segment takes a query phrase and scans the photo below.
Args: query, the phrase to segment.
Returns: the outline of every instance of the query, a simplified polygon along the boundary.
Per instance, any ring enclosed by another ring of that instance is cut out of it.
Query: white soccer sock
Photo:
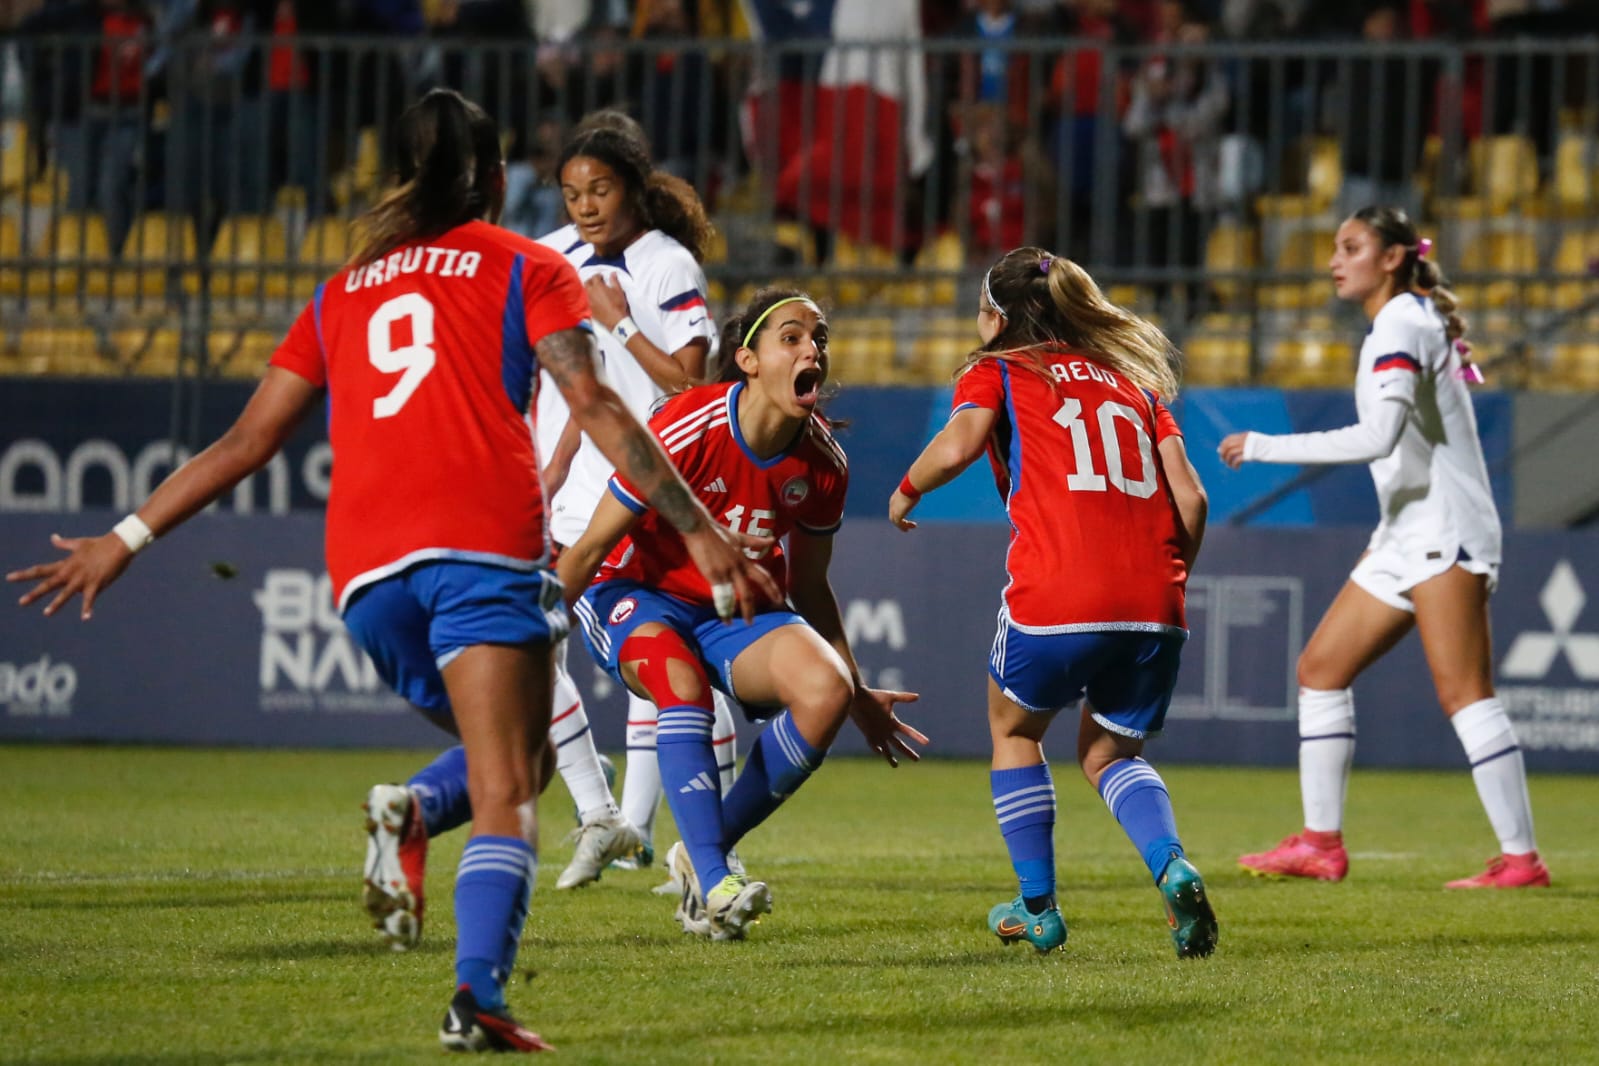
[[[622,815],[640,831],[645,842],[652,842],[654,821],[662,794],[662,789],[656,749],[657,709],[654,703],[629,693],[627,716],[627,761],[621,801]]]
[[[712,742],[718,765],[722,796],[726,797],[732,788],[737,772],[737,738],[735,722],[729,700],[719,691],[713,691],[714,715]]]
[[[1328,691],[1301,687],[1298,694],[1299,748],[1300,779],[1305,828],[1321,832],[1341,831],[1348,781],[1355,745],[1355,722],[1352,692],[1347,689]]]
[[[1536,850],[1532,817],[1523,756],[1512,724],[1501,702],[1494,696],[1459,709],[1450,719],[1472,766],[1472,775],[1480,798],[1504,854],[1524,854]]]
[[[578,809],[580,820],[585,824],[605,816],[614,816],[619,810],[606,781],[580,694],[565,667],[562,657],[558,656],[556,662],[552,721],[549,731],[549,743],[556,745],[557,767]]]

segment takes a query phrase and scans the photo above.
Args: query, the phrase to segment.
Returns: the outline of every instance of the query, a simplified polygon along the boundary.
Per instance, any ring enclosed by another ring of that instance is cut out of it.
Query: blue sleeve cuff
[[[622,487],[614,476],[608,482],[608,487],[612,495],[633,513],[639,515],[645,514],[649,509],[648,502],[640,499]]]

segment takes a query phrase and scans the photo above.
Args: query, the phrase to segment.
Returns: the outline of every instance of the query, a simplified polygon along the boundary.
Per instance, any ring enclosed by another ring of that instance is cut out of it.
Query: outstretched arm
[[[1270,435],[1249,431],[1230,434],[1221,443],[1217,452],[1224,463],[1234,469],[1247,461],[1302,464],[1343,464],[1368,463],[1390,455],[1399,441],[1410,406],[1403,398],[1396,397],[1380,401],[1370,416],[1352,425],[1335,430],[1300,434]]]
[[[992,410],[973,406],[957,411],[913,463],[905,478],[916,492],[914,496],[903,491],[904,485],[891,496],[889,514],[890,520],[903,531],[915,528],[915,523],[907,520],[920,495],[942,486],[955,478],[984,452],[995,422],[995,414]]]
[[[795,609],[840,656],[848,669],[854,688],[849,713],[873,750],[895,767],[900,754],[919,761],[919,753],[906,742],[906,737],[926,746],[928,738],[913,727],[898,719],[894,710],[896,703],[917,701],[916,693],[872,689],[866,686],[850,647],[836,599],[827,576],[832,553],[833,535],[816,536],[797,529],[789,534],[788,557],[790,577],[790,599]]]
[[[631,485],[680,533],[691,556],[712,587],[731,584],[746,620],[751,620],[761,602],[782,602],[782,596],[771,576],[743,554],[741,541],[732,531],[715,522],[674,469],[654,436],[634,417],[616,393],[598,380],[594,367],[591,336],[582,329],[566,329],[549,334],[538,341],[535,347],[542,366],[548,370],[568,405],[573,420]]]
[[[319,388],[293,372],[271,366],[236,422],[215,442],[166,478],[134,514],[154,538],[171,531],[263,466],[276,454],[319,395]],[[51,616],[80,592],[83,597],[82,618],[91,618],[97,594],[114,582],[130,564],[134,551],[115,531],[91,538],[51,537],[55,546],[70,553],[66,558],[8,573],[8,582],[39,582],[18,600],[24,606],[55,593],[43,611]]]

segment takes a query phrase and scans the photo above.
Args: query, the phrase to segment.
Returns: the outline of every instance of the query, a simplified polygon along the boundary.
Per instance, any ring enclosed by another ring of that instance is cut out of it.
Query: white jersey
[[[1497,566],[1501,560],[1501,532],[1468,388],[1458,375],[1460,360],[1446,336],[1444,323],[1430,300],[1408,292],[1391,299],[1377,314],[1361,348],[1355,391],[1359,424],[1330,432],[1272,436],[1249,433],[1243,454],[1246,460],[1293,463],[1368,462],[1383,518],[1371,539],[1371,548],[1390,547],[1411,558],[1452,563],[1461,553],[1482,565]]]
[[[703,339],[714,353],[718,334],[706,299],[707,285],[703,270],[686,248],[660,231],[648,230],[614,258],[601,258],[570,224],[540,240],[564,254],[585,283],[593,276],[616,277],[628,301],[629,313],[645,338],[670,355],[694,341]],[[551,535],[558,544],[570,546],[583,534],[614,470],[585,434],[564,483],[553,499],[550,522]],[[641,423],[647,421],[654,405],[665,393],[615,336],[595,321],[594,332],[606,380]],[[542,460],[547,462],[568,419],[567,409],[555,387],[541,388],[537,418],[537,434]]]

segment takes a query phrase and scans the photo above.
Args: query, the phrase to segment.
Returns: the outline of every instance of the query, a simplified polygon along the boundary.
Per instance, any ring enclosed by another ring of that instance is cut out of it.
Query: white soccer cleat
[[[678,903],[674,915],[684,933],[708,938],[712,937],[715,931],[706,914],[699,888],[699,882],[685,845],[680,841],[673,844],[666,855],[666,864],[671,880],[669,884],[675,888],[678,898]]]
[[[396,952],[415,947],[421,937],[424,908],[425,865],[428,840],[420,809],[409,789],[401,785],[382,784],[371,787],[364,805],[368,838],[363,877],[363,902],[374,927]]]
[[[743,940],[749,928],[772,910],[772,897],[768,886],[762,881],[750,881],[744,873],[729,875],[706,896],[705,913],[711,927],[712,940]]]
[[[637,828],[618,814],[606,813],[575,830],[577,845],[572,860],[560,875],[555,888],[565,890],[598,881],[604,868],[614,860],[635,852],[641,844],[641,836]]]

